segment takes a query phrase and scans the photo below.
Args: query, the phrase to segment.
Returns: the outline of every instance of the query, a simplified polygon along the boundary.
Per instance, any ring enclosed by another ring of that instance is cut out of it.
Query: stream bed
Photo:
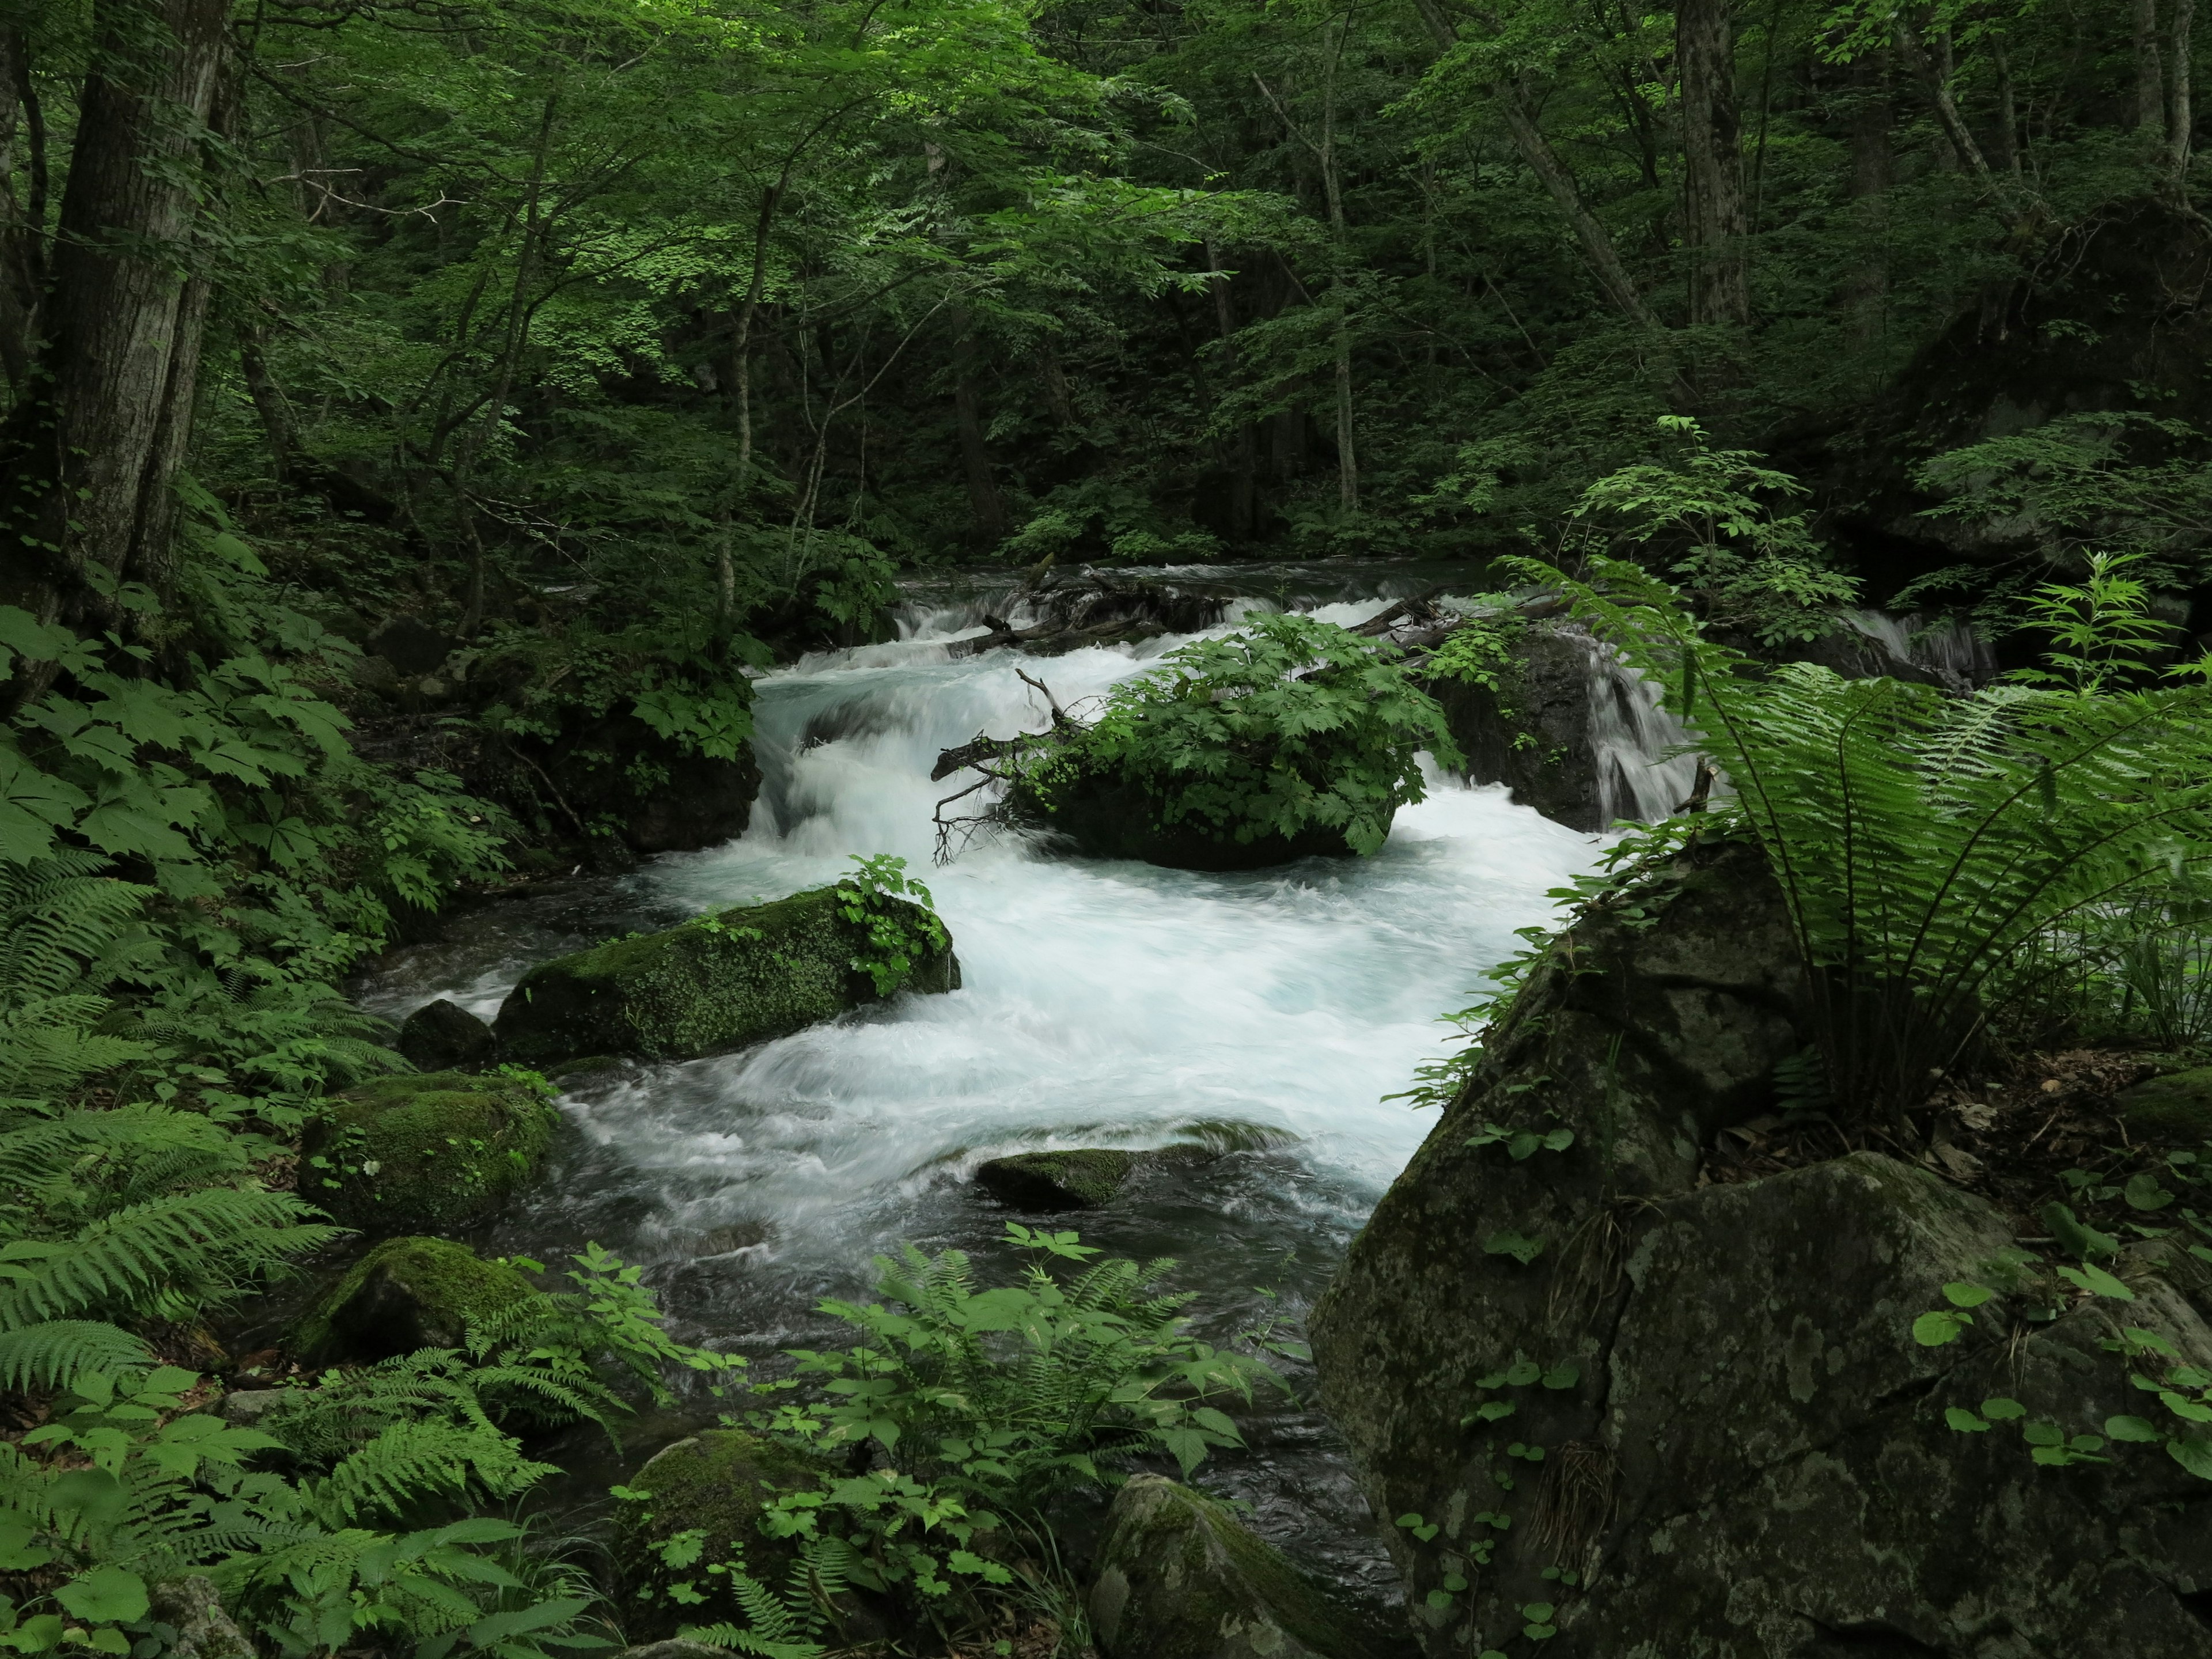
[[[365,1006],[394,1018],[444,995],[487,1018],[530,963],[624,933],[832,881],[852,854],[899,854],[929,881],[963,967],[964,988],[946,996],[907,996],[735,1055],[593,1074],[562,1099],[568,1128],[547,1181],[478,1243],[553,1263],[592,1238],[641,1263],[684,1336],[748,1355],[765,1376],[781,1349],[842,1341],[817,1303],[866,1291],[872,1256],[906,1243],[969,1250],[986,1279],[1012,1273],[1018,1253],[999,1243],[1012,1213],[979,1194],[968,1176],[988,1157],[1056,1147],[1209,1143],[1220,1158],[1143,1175],[1107,1210],[1057,1220],[1117,1255],[1174,1257],[1200,1334],[1219,1342],[1272,1317],[1302,1318],[1366,1215],[1434,1121],[1389,1100],[1444,1040],[1438,1015],[1470,1001],[1486,970],[1518,948],[1515,930],[1547,919],[1547,891],[1592,862],[1600,844],[1511,804],[1502,787],[1470,788],[1432,774],[1429,799],[1401,811],[1381,854],[1227,875],[1047,856],[1016,836],[975,845],[949,866],[932,871],[933,803],[973,777],[927,781],[941,747],[1042,724],[1044,701],[1016,672],[1041,677],[1068,707],[1156,661],[1178,636],[1038,659],[1003,650],[956,659],[946,649],[1005,594],[944,581],[915,592],[901,642],[811,657],[757,682],[757,749],[766,781],[748,833],[718,849],[659,857],[629,876],[559,883],[457,916],[440,940],[392,953],[355,988]],[[1249,1504],[1257,1530],[1349,1591],[1388,1597],[1395,1578],[1335,1436],[1313,1406],[1310,1369],[1282,1366],[1297,1397],[1264,1402],[1245,1419],[1249,1449],[1205,1464],[1198,1484]],[[1354,623],[1435,578],[1417,568],[1307,566],[1207,572],[1249,593],[1228,614],[1281,607]],[[634,1456],[713,1414],[708,1402],[639,1426]]]

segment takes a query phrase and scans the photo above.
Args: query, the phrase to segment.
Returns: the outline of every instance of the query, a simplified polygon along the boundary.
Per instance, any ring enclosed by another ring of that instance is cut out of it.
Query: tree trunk
[[[2136,96],[2130,126],[2162,135],[2165,125],[2164,89],[2157,20],[2157,0],[2134,0],[2133,11]]]
[[[280,484],[289,481],[300,446],[297,419],[288,398],[267,367],[259,330],[241,327],[238,335],[241,372],[271,455],[273,476]]]
[[[1608,234],[1583,204],[1572,174],[1549,144],[1528,106],[1525,90],[1516,78],[1486,85],[1485,90],[1498,104],[1517,154],[1553,200],[1576,236],[1589,269],[1610,303],[1638,327],[1657,331],[1660,326],[1621,261]],[[1457,30],[1434,0],[1414,1],[1437,46],[1447,51],[1458,41]]]
[[[26,391],[33,350],[39,334],[39,313],[46,285],[46,258],[41,234],[46,216],[48,182],[42,108],[31,75],[31,44],[20,30],[0,31],[0,373],[20,398]],[[15,181],[19,172],[27,175],[27,197],[20,201]]]
[[[1883,331],[1887,280],[1886,239],[1887,210],[1879,204],[1893,182],[1892,129],[1895,114],[1888,90],[1887,53],[1877,52],[1858,61],[1851,69],[1854,90],[1848,127],[1851,166],[1849,193],[1856,204],[1861,229],[1869,236],[1869,244],[1855,272],[1847,278],[1844,295],[1854,316],[1855,331],[1863,342],[1877,338]]]
[[[1958,159],[1985,183],[1990,179],[1990,167],[1959,111],[1950,88],[1950,65],[1947,36],[1944,42],[1941,64],[1933,58],[1900,11],[1893,19],[1894,38],[1901,57],[1928,92],[1943,137]]]
[[[1249,420],[1237,428],[1232,461],[1232,480],[1229,520],[1234,539],[1249,539],[1256,532],[1257,461],[1256,431]],[[1224,377],[1233,386],[1237,374],[1237,358],[1234,341],[1236,325],[1229,276],[1223,268],[1218,246],[1210,237],[1205,244],[1209,270],[1218,274],[1211,284]]]
[[[0,474],[9,477],[11,499],[0,503],[9,542],[29,555],[8,558],[0,597],[41,616],[112,624],[120,612],[85,582],[90,564],[165,592],[171,581],[172,482],[188,440],[208,289],[188,267],[207,129],[217,119],[225,78],[227,0],[100,0],[94,16],[97,45],[85,82],[46,301],[49,314],[34,372],[44,384],[12,414],[0,439]]]
[[[1676,0],[1676,62],[1680,78],[1687,204],[1686,240],[1691,261],[1691,315],[1694,322],[1741,325],[1748,321],[1745,203],[1739,125],[1734,85],[1735,59],[1730,0]]]
[[[980,401],[975,378],[976,340],[964,313],[953,319],[957,333],[954,356],[955,402],[959,442],[974,520],[978,532],[994,544],[1008,535],[1011,526],[1005,505],[993,474],[981,418]]]
[[[2191,160],[2193,117],[2191,104],[2191,64],[2194,0],[2173,0],[2168,58],[2167,159],[2169,175],[2178,185],[2184,179]]]

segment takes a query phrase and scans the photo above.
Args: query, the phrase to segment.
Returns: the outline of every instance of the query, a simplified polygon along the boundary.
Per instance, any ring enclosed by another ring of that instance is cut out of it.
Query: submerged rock
[[[459,1347],[465,1343],[468,1323],[503,1309],[533,1293],[530,1281],[516,1268],[483,1260],[465,1246],[433,1237],[403,1237],[386,1241],[370,1251],[324,1297],[295,1330],[289,1346],[301,1356],[323,1363],[366,1363],[427,1347]]]
[[[2136,1412],[2124,1366],[2103,1352],[2097,1304],[2014,1332],[2028,1290],[2002,1262],[2014,1231],[1996,1210],[1924,1171],[1868,1152],[1739,1184],[1698,1185],[1702,1147],[1771,1103],[1774,1066],[1802,1042],[1803,986],[1778,891],[1752,848],[1703,845],[1673,863],[1634,905],[1600,908],[1542,961],[1487,1044],[1489,1058],[1384,1198],[1310,1322],[1322,1389],[1407,1579],[1422,1648],[1435,1659],[1506,1647],[1533,1623],[1550,1659],[1800,1659],[1848,1652],[1969,1656],[2094,1650],[2103,1659],[2164,1659],[2202,1647],[2201,1597],[2212,1585],[2212,1516],[2198,1482],[2155,1447],[2120,1446],[2111,1466],[2039,1467],[2014,1424],[1961,1434],[1944,1414],[2002,1395],[2069,1434],[2099,1432],[2108,1414]],[[2203,1276],[2186,1257],[2144,1254],[2117,1268],[2138,1292],[2128,1315],[2200,1367],[2212,1366]],[[1911,1328],[1960,1279],[2003,1290],[1957,1342],[1923,1347]],[[1514,1160],[1489,1129],[1571,1131],[1572,1143]]]
[[[732,909],[674,929],[629,938],[540,964],[526,974],[501,1006],[495,1026],[503,1053],[526,1064],[552,1063],[580,1055],[683,1059],[731,1050],[781,1036],[881,999],[869,974],[855,964],[872,949],[866,927],[846,919],[835,889],[826,887],[757,906]],[[958,988],[959,966],[949,945],[917,963],[908,988],[928,994]]]
[[[728,1589],[726,1575],[707,1573],[708,1566],[736,1561],[759,1583],[781,1587],[797,1554],[793,1540],[769,1539],[757,1525],[761,1510],[779,1495],[821,1486],[835,1475],[831,1466],[781,1442],[738,1430],[717,1430],[675,1442],[659,1452],[628,1479],[616,1517],[612,1553],[630,1634],[653,1638],[671,1637],[682,1626],[747,1621]],[[691,1566],[672,1569],[658,1552],[658,1547],[687,1531],[705,1534]],[[669,1592],[678,1583],[691,1585],[705,1600],[681,1602]]]
[[[1121,1489],[1111,1507],[1088,1606],[1094,1631],[1106,1659],[1395,1659],[1405,1647],[1339,1604],[1277,1552],[1240,1524],[1221,1504],[1159,1475],[1139,1474]]]
[[[399,1052],[421,1072],[477,1071],[494,1063],[497,1056],[497,1042],[489,1024],[447,999],[440,999],[414,1011],[400,1026],[397,1045]]]
[[[550,1147],[559,1120],[545,1085],[530,1078],[445,1072],[381,1078],[344,1094],[304,1138],[300,1193],[347,1225],[381,1233],[453,1229],[484,1218],[535,1176]]]
[[[1192,1144],[1144,1152],[1092,1148],[1018,1154],[988,1160],[977,1167],[974,1178],[990,1195],[1010,1206],[1035,1212],[1100,1208],[1113,1200],[1132,1176],[1147,1169],[1205,1163],[1219,1155],[1212,1148]]]

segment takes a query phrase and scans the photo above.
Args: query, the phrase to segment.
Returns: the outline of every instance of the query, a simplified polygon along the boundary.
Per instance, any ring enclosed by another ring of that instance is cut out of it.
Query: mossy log
[[[861,963],[871,949],[867,928],[846,918],[836,889],[825,887],[764,904],[729,910],[673,929],[620,940],[540,964],[527,973],[502,1006],[495,1025],[503,1054],[524,1063],[542,1066],[586,1054],[675,1060],[732,1050],[786,1035],[882,998]],[[935,994],[959,988],[959,966],[949,945],[920,960],[907,988]]]
[[[529,1079],[447,1072],[385,1077],[346,1093],[306,1137],[300,1193],[347,1225],[378,1233],[447,1231],[483,1220],[538,1174],[560,1121],[543,1085]]]

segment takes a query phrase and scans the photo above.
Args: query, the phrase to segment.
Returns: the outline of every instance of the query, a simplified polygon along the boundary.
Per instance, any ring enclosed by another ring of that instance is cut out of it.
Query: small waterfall
[[[1683,726],[1661,703],[1661,690],[1613,648],[1575,628],[1561,631],[1583,648],[1587,662],[1588,728],[1603,823],[1628,819],[1653,823],[1672,815],[1690,795],[1695,781],[1697,756],[1681,751],[1691,738]]]
[[[1893,657],[1934,672],[1954,690],[1966,690],[1994,679],[1997,669],[1991,649],[1968,624],[1952,614],[1893,613],[1869,609],[1848,609],[1840,613],[1843,622],[1885,647]]]

